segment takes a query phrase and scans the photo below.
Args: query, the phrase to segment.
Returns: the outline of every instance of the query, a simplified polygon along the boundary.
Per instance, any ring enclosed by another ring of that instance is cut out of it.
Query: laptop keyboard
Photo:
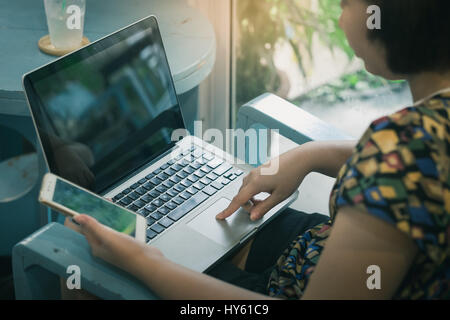
[[[152,240],[218,191],[243,174],[241,170],[234,168],[229,164],[209,153],[197,147],[193,146],[188,150],[186,150],[151,173],[114,197],[112,201],[145,217],[147,221],[147,242]]]

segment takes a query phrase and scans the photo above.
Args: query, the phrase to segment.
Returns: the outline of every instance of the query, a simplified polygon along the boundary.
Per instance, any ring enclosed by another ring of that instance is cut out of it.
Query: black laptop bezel
[[[173,77],[168,61],[164,43],[156,16],[150,15],[91,43],[75,51],[61,57],[49,63],[23,75],[22,82],[26,98],[35,129],[47,168],[52,173],[52,151],[45,148],[42,142],[45,138],[41,133],[37,124],[35,114],[41,107],[37,104],[42,104],[41,100],[34,88],[33,83],[44,78],[49,74],[56,72],[65,67],[67,63],[74,64],[95,54],[108,48],[124,38],[123,35],[127,33],[130,29],[140,24],[145,25],[151,25],[159,35],[161,39],[161,43],[164,54],[165,61],[169,70],[170,82],[175,93],[176,103],[175,107],[179,108],[181,129],[186,130],[186,125],[178,95],[176,93]],[[133,169],[114,179],[110,185],[106,186],[100,190],[95,191],[99,194],[105,194],[150,165],[165,155],[176,146],[176,142],[171,142],[166,148],[155,154],[143,164]]]

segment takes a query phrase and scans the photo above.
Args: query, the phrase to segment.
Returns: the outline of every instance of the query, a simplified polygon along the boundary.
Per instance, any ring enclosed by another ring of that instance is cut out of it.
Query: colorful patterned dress
[[[288,299],[299,299],[303,294],[309,279],[314,270],[331,229],[338,210],[343,206],[352,205],[393,225],[413,239],[420,250],[393,299],[450,299],[450,107],[450,92],[446,91],[413,106],[373,122],[358,143],[353,154],[340,171],[330,197],[330,221],[315,227],[296,239],[278,260],[276,268],[272,272],[268,286],[268,293],[272,296]]]

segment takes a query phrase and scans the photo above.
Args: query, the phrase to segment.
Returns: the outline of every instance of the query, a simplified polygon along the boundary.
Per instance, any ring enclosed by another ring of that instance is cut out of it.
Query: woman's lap
[[[247,260],[245,270],[241,270],[231,263],[230,259],[220,263],[207,273],[212,276],[227,282],[256,292],[265,293],[267,284],[272,270],[278,259],[293,240],[313,227],[321,223],[328,221],[329,217],[319,214],[309,214],[297,211],[289,208],[283,212],[265,227],[255,236],[254,241],[250,249]]]

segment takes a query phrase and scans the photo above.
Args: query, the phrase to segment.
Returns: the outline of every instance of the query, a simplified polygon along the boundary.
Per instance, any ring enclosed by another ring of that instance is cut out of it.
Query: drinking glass
[[[86,0],[44,0],[45,9],[46,13],[50,39],[51,42],[55,48],[65,50],[74,49],[80,47],[82,43],[86,5]]]

